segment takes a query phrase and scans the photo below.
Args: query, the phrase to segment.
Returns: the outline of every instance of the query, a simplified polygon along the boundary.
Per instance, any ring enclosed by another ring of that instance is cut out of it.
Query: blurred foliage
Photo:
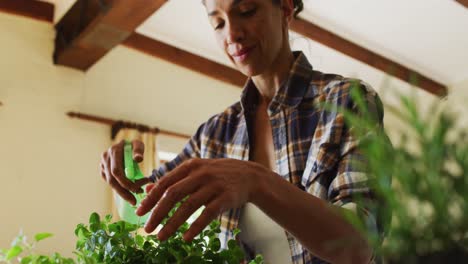
[[[349,126],[353,128],[355,134],[360,141],[360,148],[366,157],[365,168],[371,176],[370,186],[375,192],[377,199],[375,204],[370,204],[361,197],[356,198],[362,206],[373,207],[379,211],[379,218],[384,221],[385,239],[374,232],[369,232],[363,219],[353,214],[347,215],[349,220],[367,235],[379,255],[399,263],[421,263],[421,257],[453,252],[468,254],[468,145],[466,133],[457,128],[457,120],[455,115],[445,108],[440,100],[434,102],[425,116],[418,113],[418,103],[415,97],[399,96],[399,107],[386,106],[387,111],[397,117],[403,128],[397,145],[392,146],[382,127],[378,123],[374,114],[369,111],[360,89],[356,86],[352,90],[352,97],[357,107],[356,111],[341,109]]]

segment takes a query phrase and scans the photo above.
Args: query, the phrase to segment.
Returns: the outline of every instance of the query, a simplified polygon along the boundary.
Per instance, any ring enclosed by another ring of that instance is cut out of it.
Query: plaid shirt
[[[321,73],[313,70],[303,53],[294,51],[295,60],[286,83],[282,86],[272,100],[268,110],[271,123],[277,171],[279,175],[302,190],[338,206],[352,203],[352,195],[358,193],[369,199],[374,196],[366,184],[368,180],[366,174],[354,168],[353,161],[362,161],[363,157],[356,148],[357,142],[345,125],[343,115],[337,112],[325,111],[323,102],[354,110],[354,105],[350,99],[350,86],[358,81],[364,93],[370,111],[378,113],[380,125],[383,117],[381,104],[375,91],[362,81],[345,78],[338,75]],[[194,157],[207,159],[226,158],[249,160],[252,143],[249,139],[256,110],[256,105],[259,94],[250,78],[242,91],[241,100],[202,124],[180,154],[172,161],[164,164],[153,172],[153,178],[162,176],[186,160]],[[220,217],[222,231],[220,236],[222,247],[226,246],[228,240],[233,238],[233,230],[237,228],[242,208],[225,211]],[[326,263],[314,256],[290,234],[286,232],[290,248],[291,263]],[[371,228],[377,229],[376,213],[363,208],[357,208],[364,211],[368,218]]]

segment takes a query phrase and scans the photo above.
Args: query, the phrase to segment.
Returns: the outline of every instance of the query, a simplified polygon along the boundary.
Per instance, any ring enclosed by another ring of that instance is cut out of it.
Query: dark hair
[[[298,14],[302,11],[304,7],[303,5],[303,1],[301,0],[293,0],[294,8],[294,17],[296,18]],[[281,2],[281,0],[273,0],[273,4],[274,3],[279,5]]]
[[[294,8],[294,17],[297,18],[297,15],[302,11],[304,7],[303,5],[303,1],[301,0],[293,0]],[[279,5],[281,2],[281,0],[273,0],[273,3]],[[205,5],[205,0],[200,1]]]

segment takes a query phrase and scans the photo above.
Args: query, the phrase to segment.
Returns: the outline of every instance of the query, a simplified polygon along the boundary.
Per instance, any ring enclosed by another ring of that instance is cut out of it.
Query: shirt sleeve
[[[361,107],[353,100],[349,88],[344,105],[345,110],[352,115],[361,119],[364,117],[362,112],[363,106],[367,117],[371,118],[370,126],[356,134],[355,128],[345,124],[343,129],[339,146],[339,151],[338,160],[336,168],[336,175],[330,183],[327,194],[329,201],[335,205],[352,210],[363,218],[365,224],[368,231],[376,235],[383,236],[385,217],[380,211],[384,205],[378,198],[372,186],[373,177],[368,172],[368,164],[365,156],[361,148],[362,144],[370,133],[379,132],[383,132],[383,106],[376,92],[367,84],[363,82],[359,82],[357,86],[351,85],[359,88],[362,100]],[[386,137],[385,133],[380,133]]]
[[[201,146],[201,142],[206,123],[204,123],[199,127],[197,131],[189,140],[186,144],[181,152],[172,160],[159,166],[157,169],[154,169],[150,178],[151,182],[156,182],[160,178],[181,164],[185,161],[194,158],[200,158],[201,156],[200,152]]]

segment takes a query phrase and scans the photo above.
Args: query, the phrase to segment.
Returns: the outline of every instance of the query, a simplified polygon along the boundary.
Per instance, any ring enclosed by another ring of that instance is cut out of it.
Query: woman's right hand
[[[125,141],[123,140],[112,146],[102,154],[100,165],[102,178],[124,199],[133,205],[136,205],[136,197],[130,192],[138,193],[142,193],[143,191],[141,187],[150,182],[149,178],[141,179],[133,182],[127,178],[124,172],[124,147]],[[133,159],[138,162],[143,161],[144,146],[143,142],[137,140],[132,141],[133,153]]]

